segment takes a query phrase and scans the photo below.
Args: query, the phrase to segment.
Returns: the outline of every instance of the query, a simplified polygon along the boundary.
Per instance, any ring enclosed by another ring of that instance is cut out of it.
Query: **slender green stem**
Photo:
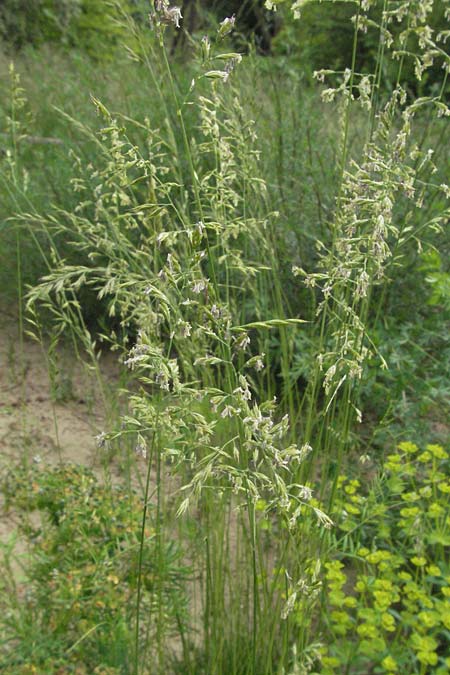
[[[140,667],[140,620],[143,584],[142,574],[145,542],[145,532],[149,503],[150,493],[151,473],[155,448],[157,440],[157,434],[158,416],[153,430],[149,456],[148,459],[143,507],[141,529],[139,541],[139,549],[137,569],[137,586],[136,609],[135,643],[134,666],[134,671],[135,675],[139,675]]]

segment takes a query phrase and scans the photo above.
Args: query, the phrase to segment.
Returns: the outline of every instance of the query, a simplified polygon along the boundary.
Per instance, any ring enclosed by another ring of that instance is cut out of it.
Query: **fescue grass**
[[[167,23],[177,18],[164,2],[153,15],[154,37],[146,42],[130,20],[136,63],[120,64],[115,75],[88,71],[82,85],[69,83],[70,96],[56,88],[53,100],[61,110],[46,114],[25,80],[11,68],[9,107],[5,106],[7,147],[2,176],[9,247],[15,242],[14,258],[3,244],[2,255],[15,260],[4,288],[17,291],[22,324],[27,310],[35,333],[49,317],[55,340],[69,337],[89,355],[96,372],[99,347],[115,349],[130,372],[128,412],[97,437],[103,456],[126,458],[141,490],[118,502],[83,473],[37,471],[37,503],[25,493],[20,507],[50,513],[39,532],[27,575],[57,603],[45,645],[20,648],[33,614],[42,622],[53,606],[37,595],[24,607],[10,577],[7,644],[19,644],[16,656],[6,647],[4,661],[8,673],[45,672],[79,662],[86,672],[280,675],[284,673],[445,673],[445,594],[449,583],[442,550],[448,537],[446,451],[433,443],[419,458],[425,469],[397,469],[415,449],[404,444],[388,456],[383,479],[383,453],[414,428],[399,406],[407,395],[414,415],[424,398],[412,396],[385,352],[396,353],[425,315],[427,328],[413,344],[425,359],[413,358],[410,380],[435,361],[433,384],[426,388],[432,414],[444,397],[444,380],[437,366],[444,333],[437,311],[448,306],[448,275],[438,249],[446,220],[442,123],[446,72],[438,95],[419,101],[400,87],[410,32],[422,31],[428,14],[412,2],[399,41],[398,82],[389,93],[380,88],[385,60],[391,57],[381,40],[374,74],[355,72],[359,32],[365,21],[366,2],[357,4],[350,68],[343,73],[317,73],[331,82],[311,92],[279,63],[233,53],[224,40],[234,25],[228,18],[215,35],[192,46],[197,57],[188,66],[174,63],[165,43]],[[385,515],[407,484],[412,501],[433,498],[422,526],[435,537],[413,538],[416,515],[407,508],[398,527]],[[340,560],[364,572],[354,590],[344,592]],[[425,69],[433,49],[448,67],[448,58],[427,37],[415,54]],[[413,580],[415,587],[398,608],[393,584]],[[93,499],[100,513],[101,536],[86,523]],[[83,541],[81,560],[76,544],[62,560],[60,537]],[[417,306],[393,328],[413,289]],[[116,533],[122,502],[131,525]],[[384,14],[377,32],[385,37],[393,15]],[[48,127],[29,120],[35,104]],[[400,562],[389,552],[398,542],[405,544]],[[383,517],[376,537],[369,537],[376,514]],[[22,62],[33,72],[42,66],[30,56]],[[74,609],[80,613],[80,625],[66,624]],[[419,609],[427,615],[421,625],[410,618]],[[81,497],[72,507],[60,491]],[[74,58],[69,70],[76,82],[79,65]],[[360,472],[370,486],[358,494]],[[33,165],[45,161],[47,180]],[[110,593],[91,603],[109,582]],[[104,646],[110,630],[116,649]],[[35,566],[43,550],[49,563]],[[34,267],[23,266],[31,250]]]

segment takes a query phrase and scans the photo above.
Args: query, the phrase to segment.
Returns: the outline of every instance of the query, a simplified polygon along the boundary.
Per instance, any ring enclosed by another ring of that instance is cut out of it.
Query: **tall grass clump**
[[[444,100],[450,59],[442,47],[447,34],[435,35],[426,24],[433,2],[354,1],[353,44],[348,68],[341,72],[317,71],[323,101],[330,103],[338,132],[333,201],[325,212],[321,207],[320,184],[315,186],[322,221],[318,238],[313,227],[303,232],[299,213],[298,236],[290,260],[283,222],[283,180],[274,185],[265,180],[255,127],[239,95],[240,71],[245,80],[245,58],[229,46],[236,19],[224,18],[215,35],[190,42],[196,60],[190,65],[190,84],[180,86],[167,44],[169,31],[180,26],[181,10],[161,0],[150,10],[153,38],[145,42],[139,29],[126,14],[123,19],[133,37],[131,55],[145,69],[164,119],[156,128],[150,114],[141,120],[115,113],[98,98],[92,97],[102,125],[97,130],[69,120],[96,149],[96,162],[88,165],[75,156],[72,185],[80,200],[74,210],[56,206],[43,214],[32,208],[15,216],[15,226],[47,238],[49,272],[28,295],[29,309],[41,308],[52,315],[60,333],[70,330],[86,344],[95,362],[99,342],[119,351],[134,380],[129,392],[129,409],[118,425],[97,437],[102,452],[135,454],[142,491],[142,514],[135,566],[136,588],[132,626],[123,672],[237,674],[329,673],[345,664],[345,673],[358,661],[322,644],[335,626],[326,621],[323,573],[330,585],[333,558],[345,549],[341,539],[332,535],[332,514],[342,489],[341,469],[350,458],[370,461],[357,433],[365,414],[364,383],[368,373],[389,367],[376,336],[390,290],[403,266],[432,241],[429,233],[439,233],[448,215],[440,195],[448,196],[448,187],[433,180],[438,171],[430,143],[440,137],[433,125],[449,112]],[[194,570],[187,583],[191,604],[177,624],[165,608],[169,569],[164,560],[170,540],[178,539],[187,568]],[[403,65],[412,57],[419,81],[435,61],[443,62],[442,83],[435,95],[419,98],[402,86]],[[356,71],[358,47],[368,30],[379,40],[374,73]],[[83,318],[82,293],[97,298],[105,313],[102,330],[92,337]],[[57,243],[62,237],[84,262],[72,264],[59,254]],[[145,559],[150,530],[154,560],[151,588],[145,582]],[[387,61],[399,64],[391,90],[381,87]],[[301,379],[293,377],[300,347],[307,351]],[[385,671],[390,671],[389,642],[383,643]],[[294,2],[292,8],[296,16],[306,2]],[[359,144],[350,143],[357,127]],[[277,136],[281,159],[283,136]]]
[[[273,254],[265,237],[264,183],[258,176],[252,142],[254,132],[236,99],[220,89],[241,57],[234,53],[219,54],[216,68],[208,39],[202,42],[205,65],[197,86],[202,87],[196,100],[201,136],[195,145],[188,137],[182,114],[190,101],[182,103],[169,67],[163,41],[165,13],[156,14],[159,60],[166,65],[163,84],[168,88],[166,105],[178,115],[180,127],[163,139],[144,121],[146,152],[131,142],[120,125],[99,100],[94,101],[106,123],[98,146],[104,165],[89,176],[89,182],[77,179],[77,188],[96,198],[83,201],[76,213],[61,212],[46,219],[28,214],[21,216],[51,230],[67,226],[77,246],[93,264],[82,268],[60,264],[29,297],[48,306],[56,294],[65,301],[52,307],[64,321],[69,309],[75,317],[79,301],[70,295],[84,284],[108,299],[109,317],[118,319],[118,338],[108,334],[103,337],[120,346],[121,332],[133,344],[124,363],[138,374],[143,390],[130,398],[131,411],[120,434],[132,437],[138,452],[149,460],[144,489],[144,529],[151,492],[158,503],[154,514],[158,545],[162,550],[174,507],[167,502],[168,463],[172,465],[183,498],[176,508],[180,516],[197,503],[199,510],[195,525],[203,534],[190,554],[201,572],[201,603],[197,610],[202,619],[205,671],[266,670],[278,652],[279,621],[273,610],[287,605],[286,591],[297,574],[296,568],[287,577],[281,568],[266,569],[256,524],[268,512],[280,520],[287,532],[294,532],[301,506],[308,508],[310,489],[292,482],[292,469],[309,450],[283,441],[289,430],[287,417],[277,414],[274,400],[253,401],[265,366],[263,353],[249,353],[250,331],[295,330],[302,319],[261,318],[261,308],[248,309],[249,299],[259,295],[255,281],[260,271],[273,269],[258,260],[270,261]],[[158,615],[157,641],[153,643],[161,673],[167,666],[165,615]],[[290,535],[272,555],[297,562],[295,538]],[[141,625],[136,625],[136,671],[139,667]],[[231,18],[219,27],[218,39],[233,28]],[[310,507],[322,524],[330,522],[317,505]],[[196,647],[193,628],[181,642]],[[269,635],[267,650],[260,650],[263,637]],[[295,512],[291,513],[291,499],[295,500]]]

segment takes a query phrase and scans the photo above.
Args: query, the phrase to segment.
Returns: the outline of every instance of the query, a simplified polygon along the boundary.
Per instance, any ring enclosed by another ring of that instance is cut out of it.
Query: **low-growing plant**
[[[20,561],[22,572],[19,579],[9,570],[7,548],[4,552],[5,571],[10,572],[2,580],[1,597],[3,642],[0,654],[1,671],[10,675],[65,673],[117,675],[133,672],[134,628],[136,617],[135,597],[139,574],[141,578],[141,613],[147,617],[153,612],[163,618],[168,634],[172,635],[175,650],[183,630],[187,607],[186,584],[192,573],[183,559],[181,550],[175,542],[168,542],[162,550],[157,541],[150,505],[140,560],[140,536],[142,517],[142,504],[137,494],[126,489],[101,484],[89,469],[75,465],[65,465],[55,468],[36,464],[30,469],[15,467],[4,478],[2,488],[6,506],[22,516],[17,536],[26,541],[26,550]],[[154,637],[151,632],[142,638],[151,641]],[[29,518],[30,513],[39,514],[40,518]]]
[[[345,672],[354,675],[370,673],[397,673],[443,675],[449,668],[448,651],[450,632],[450,570],[445,553],[450,545],[450,509],[449,455],[440,445],[430,444],[422,450],[412,442],[401,442],[395,452],[388,455],[380,475],[365,487],[358,478],[339,477],[339,490],[333,511],[336,528],[334,546],[338,557],[325,564],[324,606],[321,617],[325,627],[323,655],[319,672],[324,675]]]
[[[358,493],[359,483],[338,478],[347,457],[359,454],[362,435],[357,431],[367,415],[380,416],[364,387],[370,371],[381,389],[387,385],[378,372],[387,368],[380,327],[398,318],[391,291],[401,269],[417,264],[417,251],[428,255],[448,216],[444,201],[450,189],[435,178],[440,173],[428,141],[440,143],[436,127],[449,112],[444,97],[450,59],[442,48],[447,35],[434,35],[427,23],[433,3],[357,0],[353,19],[350,66],[344,70],[318,70],[323,104],[331,103],[337,130],[332,133],[336,168],[324,172],[334,186],[326,192],[326,210],[317,173],[311,178],[316,197],[313,212],[321,226],[280,227],[277,199],[283,199],[285,167],[283,124],[277,133],[276,179],[269,189],[261,168],[255,125],[247,116],[235,82],[243,56],[226,48],[226,38],[235,28],[235,16],[224,18],[213,36],[191,41],[198,58],[188,82],[175,76],[166,33],[180,26],[181,9],[162,0],[151,5],[150,20],[155,38],[147,43],[132,20],[127,24],[137,47],[131,54],[146,70],[165,122],[158,128],[150,117],[133,119],[92,98],[102,123],[101,129],[69,120],[96,150],[96,162],[88,165],[78,152],[72,185],[78,201],[74,208],[22,209],[14,225],[46,238],[48,273],[27,295],[35,326],[39,307],[52,316],[57,336],[71,334],[85,345],[95,366],[98,339],[119,352],[135,381],[129,392],[129,410],[118,425],[97,437],[103,451],[119,440],[146,461],[145,476],[137,465],[143,489],[142,516],[132,543],[136,544],[135,575],[127,581],[135,591],[133,650],[128,646],[126,668],[135,675],[146,672],[149,658],[154,673],[166,673],[172,666],[169,651],[173,616],[162,572],[174,529],[197,574],[193,590],[198,599],[190,608],[187,630],[178,620],[182,652],[177,668],[194,675],[268,675],[313,671],[321,651],[323,668],[387,669],[401,662],[396,645],[407,639],[414,668],[445,667],[436,650],[442,632],[438,622],[427,636],[408,614],[413,606],[397,607],[404,589],[392,575],[399,570],[422,585],[422,567],[435,567],[433,545],[442,559],[447,515],[437,495],[443,472],[431,458],[447,463],[442,450],[432,445],[417,459],[420,466],[431,460],[431,470],[417,470],[413,480],[426,482],[419,500],[434,499],[426,508],[428,535],[444,539],[408,541],[409,518],[419,516],[404,506],[397,523],[387,522],[415,465],[390,457],[384,468],[395,476],[378,482],[368,495]],[[441,87],[419,100],[403,83],[406,64],[411,56],[419,82],[435,61],[444,66]],[[363,565],[361,600],[345,596],[339,557]],[[108,314],[101,335],[89,333],[83,311],[83,293],[97,298]],[[147,603],[147,527],[153,523],[157,576],[153,610]],[[358,47],[367,30],[377,46],[373,73],[358,70]],[[393,90],[382,89],[387,62],[397,73]],[[441,272],[431,283],[441,304],[446,281]],[[84,262],[62,256],[57,243],[62,239]],[[398,612],[407,627],[398,624],[398,641],[386,640]],[[50,513],[60,534],[65,529],[58,508]],[[328,592],[320,593],[324,563],[328,563]],[[311,637],[325,625],[326,647]],[[320,165],[310,147],[307,167]],[[343,648],[332,639],[346,628]],[[17,152],[8,165],[14,181]],[[340,535],[330,535],[331,513]],[[283,120],[281,96],[276,104],[278,119]],[[120,572],[122,557],[118,553],[113,564]],[[294,2],[295,13],[306,2]],[[370,9],[380,9],[376,22]]]

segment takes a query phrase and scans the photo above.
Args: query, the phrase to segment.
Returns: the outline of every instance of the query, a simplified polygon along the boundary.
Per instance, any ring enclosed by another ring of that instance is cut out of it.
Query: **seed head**
[[[218,31],[218,38],[223,39],[227,35],[232,32],[234,28],[236,19],[234,14],[232,16],[224,19],[220,24]]]
[[[169,6],[168,0],[156,0],[155,5],[155,12],[150,13],[149,18],[151,23],[168,24],[173,23],[176,28],[180,28],[180,19],[182,19],[181,8],[177,6]]]

